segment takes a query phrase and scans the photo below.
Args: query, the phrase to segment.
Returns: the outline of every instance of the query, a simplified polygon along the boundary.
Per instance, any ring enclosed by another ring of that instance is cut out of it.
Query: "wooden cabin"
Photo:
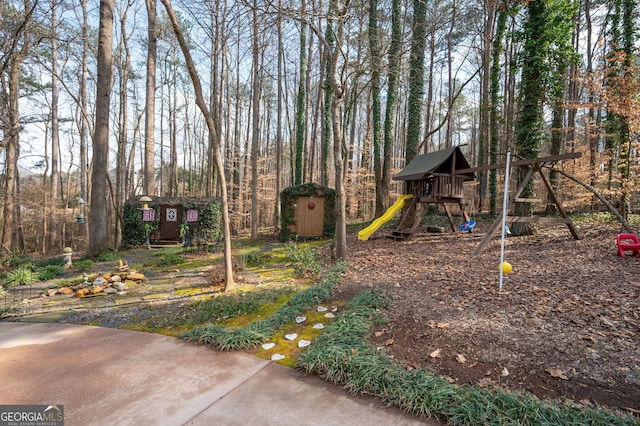
[[[403,216],[397,230],[393,232],[394,238],[408,238],[414,232],[427,209],[428,204],[434,203],[442,206],[449,219],[452,231],[456,232],[457,228],[454,223],[449,206],[458,205],[465,220],[469,220],[466,208],[468,203],[464,198],[463,182],[476,180],[473,172],[467,172],[457,173],[458,170],[469,169],[470,166],[460,148],[456,146],[435,152],[419,155],[409,162],[405,168],[392,178],[396,180],[406,182],[405,193],[415,195],[411,202],[403,212]]]
[[[139,196],[127,200],[123,206],[123,234],[122,245],[127,247],[144,245],[148,233],[148,241],[152,244],[167,242],[179,243],[184,240],[186,234],[191,238],[205,239],[212,242],[220,240],[222,235],[222,224],[221,203],[220,199],[212,197],[162,197],[152,196],[146,201]]]

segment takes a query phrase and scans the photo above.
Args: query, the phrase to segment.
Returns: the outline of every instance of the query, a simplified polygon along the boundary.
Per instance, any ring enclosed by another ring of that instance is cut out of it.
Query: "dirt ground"
[[[615,407],[638,414],[640,407],[640,258],[617,256],[615,237],[620,231],[617,227],[601,225],[583,225],[579,230],[582,240],[574,240],[564,225],[540,226],[537,236],[507,238],[504,258],[513,265],[513,272],[503,278],[503,290],[499,289],[500,240],[499,235],[476,257],[473,253],[490,224],[480,224],[470,233],[419,233],[409,240],[393,241],[380,232],[367,241],[358,241],[354,234],[349,241],[350,268],[336,296],[345,300],[363,288],[381,289],[393,295],[393,305],[387,313],[389,322],[375,331],[374,345],[386,348],[393,357],[410,368],[427,368],[444,376],[453,383],[497,384],[510,389],[529,391],[541,398],[554,399],[567,398],[587,406]]]

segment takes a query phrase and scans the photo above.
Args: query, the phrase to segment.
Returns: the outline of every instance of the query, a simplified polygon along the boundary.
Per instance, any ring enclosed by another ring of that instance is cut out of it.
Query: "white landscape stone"
[[[334,318],[335,316],[334,314],[329,312],[330,313],[327,313],[323,316],[326,318]]]
[[[309,341],[305,340],[302,340],[298,341],[298,347],[301,348],[309,346],[312,343]]]
[[[285,337],[286,339],[291,341],[296,339],[297,338],[297,334],[293,333],[289,334],[286,334]]]
[[[281,354],[275,354],[271,356],[271,360],[273,361],[277,361],[281,360],[285,358],[285,356]]]
[[[261,345],[264,350],[268,350],[274,347],[275,345],[275,343],[265,343]]]
[[[325,326],[321,323],[317,323],[312,327],[315,329],[323,329],[324,327]]]
[[[320,306],[317,308],[318,312],[324,312],[328,310],[328,308],[323,306]]]
[[[297,316],[295,320],[297,324],[298,323],[301,323],[305,321],[306,321],[307,318],[304,316]]]

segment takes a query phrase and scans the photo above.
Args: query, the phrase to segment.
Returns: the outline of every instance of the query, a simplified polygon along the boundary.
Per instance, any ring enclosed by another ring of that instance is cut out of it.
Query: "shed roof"
[[[392,178],[395,180],[405,181],[414,180],[422,180],[436,173],[440,173],[451,174],[452,164],[455,158],[455,169],[458,170],[470,168],[470,166],[459,147],[455,146],[450,148],[434,152],[416,156],[406,167]],[[461,174],[466,180],[473,180],[475,177],[473,172]]]

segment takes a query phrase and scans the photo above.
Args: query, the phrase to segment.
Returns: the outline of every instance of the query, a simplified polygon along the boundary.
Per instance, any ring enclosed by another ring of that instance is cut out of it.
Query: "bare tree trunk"
[[[434,108],[434,104],[433,100],[434,94],[434,72],[436,57],[436,51],[435,40],[437,28],[434,24],[430,29],[428,37],[428,46],[430,54],[428,55],[429,61],[427,75],[427,85],[426,96],[427,96],[425,112],[425,133],[422,144],[423,144],[423,152],[427,153],[432,149],[431,145],[432,145],[431,141],[433,121],[432,115]]]
[[[130,56],[127,33],[127,21],[130,5],[126,3],[125,8],[120,16],[120,44],[118,61],[119,81],[119,115],[118,119],[119,127],[117,145],[118,147],[116,155],[116,175],[114,205],[116,216],[114,235],[115,246],[118,247],[122,239],[122,227],[120,211],[125,197],[127,145],[128,139],[128,113],[129,109],[128,98],[128,87],[130,71]]]
[[[5,181],[5,191],[3,217],[4,218],[2,238],[2,253],[12,252],[16,248],[17,210],[18,203],[17,196],[17,185],[18,168],[17,166],[19,143],[19,111],[18,107],[19,95],[19,78],[21,65],[24,58],[24,54],[19,52],[13,60],[10,70],[9,83],[9,120],[12,126],[9,136],[5,136],[5,172],[6,176]]]
[[[52,54],[51,85],[51,147],[51,173],[50,198],[49,203],[46,205],[50,212],[47,216],[49,223],[48,241],[46,245],[49,252],[53,252],[57,250],[61,252],[62,246],[59,240],[59,234],[58,230],[59,222],[58,218],[59,198],[60,163],[59,154],[60,149],[59,134],[59,92],[58,69],[57,21],[57,11],[58,7],[57,0],[52,0],[51,19],[52,36],[51,43]]]
[[[16,41],[23,40],[22,46],[11,52],[11,58],[6,63],[9,69],[8,93],[4,93],[8,104],[7,117],[2,117],[5,155],[5,187],[3,217],[3,225],[1,241],[1,250],[3,254],[12,251],[18,247],[18,231],[20,227],[18,209],[20,202],[19,198],[18,181],[19,134],[22,129],[19,119],[20,79],[21,67],[31,47],[30,38],[26,31],[27,25],[30,21],[34,8],[30,1],[24,0],[24,25],[20,26],[20,30],[15,35]]]
[[[209,132],[209,142],[213,148],[214,157],[216,164],[221,196],[221,206],[223,223],[225,284],[227,290],[234,288],[229,221],[229,214],[226,183],[223,164],[217,131],[212,115],[209,110],[203,95],[201,82],[198,75],[186,41],[181,30],[175,13],[169,0],[161,0],[167,12],[174,33],[178,41],[186,62],[188,72],[193,84],[196,98],[196,103],[200,109],[206,121]]]
[[[91,201],[89,219],[89,252],[94,255],[98,254],[108,249],[107,231],[107,221],[109,205],[107,201],[108,191],[107,181],[108,167],[109,123],[109,113],[113,67],[112,45],[113,39],[113,24],[114,0],[100,0],[100,21],[98,37],[98,46],[97,65],[98,71],[96,91],[96,107],[95,130],[93,144],[92,173],[91,180]]]
[[[154,176],[155,172],[154,165],[155,158],[154,154],[155,148],[155,100],[156,72],[157,39],[156,16],[156,0],[146,0],[147,16],[148,14],[147,25],[148,34],[147,43],[146,86],[145,127],[145,141],[144,150],[145,154],[144,169],[144,194],[149,195],[154,195]]]
[[[177,195],[177,84],[177,64],[173,61],[170,65],[171,78],[170,79],[172,87],[169,88],[169,98],[168,102],[169,114],[169,171],[168,194],[173,197]]]
[[[328,73],[330,77],[333,90],[333,95],[331,113],[332,113],[333,147],[335,174],[336,204],[336,223],[334,239],[335,245],[335,256],[339,259],[347,259],[346,224],[346,209],[345,176],[345,153],[343,125],[341,110],[344,96],[344,84],[341,79],[338,67],[342,52],[342,45],[344,37],[344,26],[349,4],[348,0],[343,3],[338,0],[332,0],[330,9],[336,13],[335,44],[332,51],[327,52],[330,58]]]
[[[81,0],[83,19],[82,29],[83,39],[83,47],[81,68],[80,89],[79,93],[81,109],[79,129],[80,147],[80,197],[82,201],[80,204],[81,211],[78,213],[84,218],[86,204],[88,191],[87,184],[87,171],[88,167],[87,162],[87,149],[89,136],[88,127],[88,118],[86,116],[88,98],[87,100],[88,61],[89,47],[89,31],[87,6],[88,0]],[[81,223],[81,236],[84,237],[87,233],[87,223],[84,219]]]
[[[250,228],[251,234],[251,239],[254,240],[258,238],[258,152],[259,134],[260,130],[259,125],[261,86],[260,88],[259,57],[259,40],[258,35],[259,27],[257,9],[258,7],[257,0],[254,0],[252,9],[253,25],[252,43],[253,71],[252,91],[253,95],[252,122],[251,164],[251,224]]]
[[[279,13],[277,21],[278,43],[277,76],[277,118],[276,141],[276,180],[275,185],[276,197],[276,201],[274,209],[274,225],[277,231],[280,225],[280,197],[282,173],[281,174],[282,162],[282,146],[283,104],[282,99],[283,61],[283,50],[282,27],[282,17]],[[282,1],[278,0],[278,9],[280,12],[282,5]]]
[[[455,82],[453,68],[453,61],[454,57],[453,50],[453,39],[457,17],[458,7],[455,0],[450,5],[451,10],[450,25],[449,31],[446,38],[447,50],[448,87],[447,88],[447,107],[449,112],[453,111],[454,104]],[[451,116],[447,121],[445,139],[445,147],[450,148],[453,144],[453,120]]]
[[[492,57],[499,59],[499,56],[493,54],[492,43],[496,13],[496,0],[487,0],[484,2],[486,17],[483,30],[483,49],[481,58],[483,71],[482,75],[480,99],[480,107],[478,149],[478,166],[483,166],[487,164],[487,154],[489,150],[491,126],[491,108],[498,107],[491,104],[490,95],[492,88],[490,82],[494,65],[490,62]],[[479,200],[478,209],[482,211],[487,185],[487,172],[482,170],[479,174],[479,183],[478,194]]]

